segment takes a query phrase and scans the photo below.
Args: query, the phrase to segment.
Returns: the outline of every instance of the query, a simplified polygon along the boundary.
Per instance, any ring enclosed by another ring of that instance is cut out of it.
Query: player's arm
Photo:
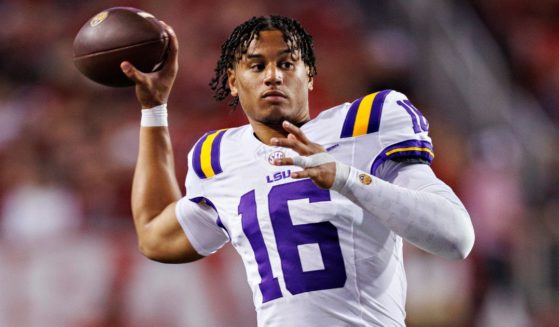
[[[165,25],[170,37],[170,47],[167,61],[164,67],[158,72],[146,74],[139,71],[126,62],[121,64],[122,71],[130,78],[136,82],[136,95],[143,109],[149,109],[143,112],[138,159],[133,180],[131,201],[135,227],[141,252],[150,259],[163,262],[174,263],[194,261],[202,257],[197,253],[184,233],[177,219],[175,211],[176,203],[182,197],[175,173],[172,146],[168,129],[166,125],[166,110],[165,106],[178,70],[178,44],[175,34],[169,26]]]
[[[472,249],[474,241],[474,232],[468,212],[450,187],[436,177],[430,166],[425,164],[399,163],[389,160],[384,163],[378,170],[379,179],[355,168],[336,162],[336,177],[332,188],[347,197],[367,211],[375,214],[386,226],[411,243],[431,253],[451,259],[464,259]]]
[[[277,159],[275,165],[296,165],[304,168],[303,171],[292,173],[293,178],[311,178],[318,186],[335,190],[346,196],[365,210],[372,213],[388,227],[396,233],[417,246],[431,253],[453,259],[464,259],[471,250],[474,240],[473,228],[468,214],[459,200],[451,189],[438,179],[427,165],[417,164],[396,164],[389,161],[381,168],[381,176],[388,181],[370,175],[355,168],[336,161],[318,145],[307,139],[300,129],[290,123],[284,123],[284,127],[289,133],[287,138],[271,140],[272,144],[290,148],[299,153],[301,157]]]
[[[140,148],[132,186],[132,210],[140,251],[147,257],[156,261],[172,263],[188,262],[196,260],[202,257],[194,249],[182,229],[176,217],[176,205],[181,196],[179,185],[175,174],[173,152],[167,127],[142,127],[140,131]]]

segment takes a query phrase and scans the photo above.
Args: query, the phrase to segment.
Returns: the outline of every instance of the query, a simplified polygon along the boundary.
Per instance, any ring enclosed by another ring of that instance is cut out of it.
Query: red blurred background
[[[433,169],[461,196],[473,219],[477,240],[471,256],[462,263],[435,258],[409,246],[405,250],[408,279],[408,326],[556,326],[559,317],[559,195],[557,126],[559,119],[559,5],[558,1],[501,0],[444,2],[435,0],[331,1],[305,0],[191,0],[141,1],[3,0],[0,4],[0,230],[0,326],[255,326],[255,315],[240,259],[229,245],[210,258],[188,265],[167,265],[150,262],[138,254],[130,210],[130,187],[137,151],[140,112],[132,89],[113,89],[94,84],[82,77],[72,64],[72,40],[83,23],[99,11],[114,6],[134,6],[150,12],[174,27],[180,42],[180,72],[168,106],[179,180],[185,180],[187,151],[204,132],[246,123],[242,111],[214,101],[208,86],[221,45],[234,27],[254,15],[281,14],[299,19],[314,38],[319,71],[311,97],[312,116],[321,110],[387,87],[404,92],[429,119],[436,153]]]

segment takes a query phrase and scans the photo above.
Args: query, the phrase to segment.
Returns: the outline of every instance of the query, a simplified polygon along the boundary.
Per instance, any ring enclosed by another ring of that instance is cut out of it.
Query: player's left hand
[[[278,166],[295,165],[304,169],[301,171],[292,173],[291,177],[295,179],[307,178],[311,178],[314,183],[319,187],[327,189],[331,188],[335,180],[336,174],[336,162],[329,156],[321,145],[311,142],[301,130],[300,128],[284,120],[282,126],[288,133],[287,138],[272,138],[270,141],[272,145],[289,148],[297,152],[301,156],[292,158],[290,157],[275,159],[273,163]]]

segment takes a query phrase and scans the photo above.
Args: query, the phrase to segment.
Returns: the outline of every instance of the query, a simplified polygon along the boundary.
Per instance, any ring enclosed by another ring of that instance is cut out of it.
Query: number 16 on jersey
[[[337,228],[329,221],[314,223],[293,225],[287,201],[294,200],[308,199],[309,203],[331,201],[329,190],[319,189],[311,180],[307,179],[294,182],[273,186],[268,194],[268,209],[279,255],[286,288],[292,295],[308,292],[343,287],[347,278]],[[283,296],[277,277],[274,277],[267,247],[258,222],[255,191],[251,190],[241,197],[237,212],[241,217],[243,230],[254,252],[261,281],[259,285],[263,298],[263,303],[279,298]],[[304,271],[299,252],[299,247],[308,244],[317,244],[322,258],[324,269],[309,271]]]

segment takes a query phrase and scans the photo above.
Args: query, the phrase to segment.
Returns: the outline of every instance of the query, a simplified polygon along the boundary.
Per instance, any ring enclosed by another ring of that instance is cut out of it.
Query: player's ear
[[[314,79],[312,75],[311,74],[310,69],[306,64],[305,66],[306,70],[308,78],[309,78],[308,85],[308,90],[311,91],[313,90],[313,85]]]
[[[228,79],[228,84],[230,91],[231,95],[234,97],[238,96],[238,90],[236,86],[236,75],[234,69],[229,68],[227,71]]]

